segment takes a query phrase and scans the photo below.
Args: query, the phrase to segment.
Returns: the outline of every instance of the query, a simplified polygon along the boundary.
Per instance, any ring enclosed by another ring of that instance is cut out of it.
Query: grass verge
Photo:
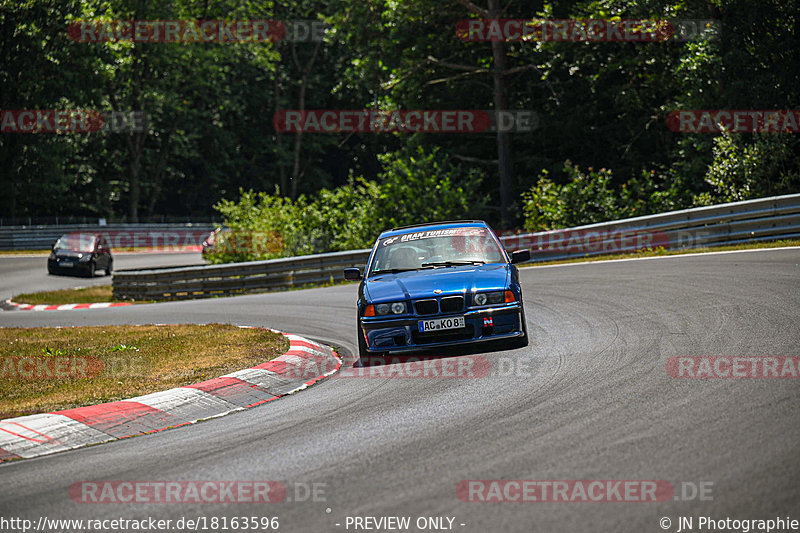
[[[281,355],[288,349],[289,343],[283,335],[262,329],[247,329],[229,325],[212,324],[208,325],[122,326],[108,326],[65,328],[0,328],[0,419],[115,401],[195,383],[259,364]]]
[[[55,305],[70,304],[97,303],[121,301],[113,299],[112,285],[105,285],[71,289],[67,289],[43,292],[18,294],[11,299],[18,303]],[[143,301],[138,303],[148,303]]]
[[[12,300],[17,303],[40,305],[53,305],[116,302],[126,302],[138,304],[145,303],[156,303],[156,300],[122,300],[113,298],[113,290],[111,285],[99,286],[32,293],[25,293],[14,296]],[[266,292],[277,292],[287,290],[291,291],[334,286],[342,283],[330,282],[324,282],[282,289],[275,291],[262,291]],[[237,294],[214,294],[192,298],[181,297],[166,301],[177,301],[191,299],[213,298],[235,296],[241,294],[252,294],[257,291],[243,291]],[[355,282],[342,282],[346,284]]]
[[[668,250],[662,247],[651,249],[645,249],[634,252],[582,257],[568,259],[519,264],[520,267],[535,267],[539,266],[563,264],[607,261],[612,260],[651,257],[682,255],[713,252],[755,249],[765,249],[783,247],[800,246],[800,240],[780,240],[760,243],[744,243],[735,245],[676,250]]]

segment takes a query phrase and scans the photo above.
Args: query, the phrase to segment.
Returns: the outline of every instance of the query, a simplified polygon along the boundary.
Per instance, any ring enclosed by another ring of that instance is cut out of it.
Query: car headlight
[[[83,255],[79,255],[79,261],[82,262],[86,262],[90,260],[92,256],[90,255],[92,254],[81,254]]]
[[[56,259],[56,255],[55,252],[51,252],[49,256],[49,259],[54,260]]]
[[[378,316],[383,316],[387,315],[391,313],[396,314],[402,314],[406,312],[406,306],[404,302],[396,302],[390,303],[375,304],[374,308],[375,312]]]
[[[488,304],[492,304],[503,303],[505,299],[505,291],[492,291],[494,292],[478,293],[474,295],[473,300],[476,305],[482,306]]]

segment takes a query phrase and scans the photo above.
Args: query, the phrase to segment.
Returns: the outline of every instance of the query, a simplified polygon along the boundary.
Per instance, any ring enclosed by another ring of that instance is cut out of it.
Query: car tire
[[[360,320],[357,320],[357,327],[358,347],[359,357],[362,361],[369,357],[370,354],[367,350],[367,345],[363,333],[361,326]]]
[[[86,273],[86,277],[90,278],[94,278],[95,276],[96,265],[94,261],[91,261],[88,266],[87,269]]]
[[[108,276],[112,274],[113,272],[113,260],[109,259],[107,266],[105,270],[105,275]]]
[[[515,338],[510,342],[510,346],[514,349],[517,349],[527,347],[529,344],[529,338],[527,330],[527,326],[524,309],[521,312],[521,324],[522,328],[523,336]]]

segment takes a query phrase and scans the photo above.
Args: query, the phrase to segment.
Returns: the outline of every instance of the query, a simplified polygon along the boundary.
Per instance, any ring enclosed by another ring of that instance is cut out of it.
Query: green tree
[[[776,133],[755,134],[737,135],[726,131],[721,136],[716,137],[713,151],[714,159],[705,176],[705,180],[711,187],[711,191],[697,195],[696,204],[703,205],[739,201],[754,198],[792,193],[800,190],[800,166],[797,155],[800,151],[800,143],[791,135]]]

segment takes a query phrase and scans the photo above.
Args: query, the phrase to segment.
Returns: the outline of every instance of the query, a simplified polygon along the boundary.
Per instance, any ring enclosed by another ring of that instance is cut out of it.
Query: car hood
[[[380,302],[424,298],[434,296],[445,296],[449,294],[461,294],[478,290],[502,290],[507,288],[511,265],[506,264],[487,264],[489,265],[448,267],[393,274],[385,274],[368,278],[365,282],[365,294],[370,302]],[[441,294],[433,294],[435,289],[442,290]]]

